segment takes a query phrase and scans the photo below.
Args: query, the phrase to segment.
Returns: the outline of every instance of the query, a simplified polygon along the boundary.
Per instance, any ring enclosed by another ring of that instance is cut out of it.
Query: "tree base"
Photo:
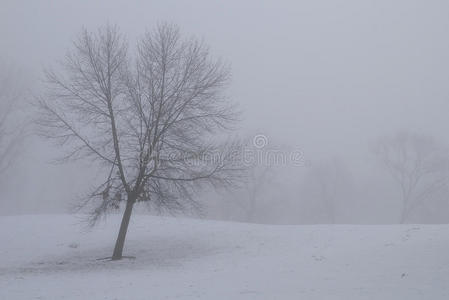
[[[133,260],[137,258],[134,256],[123,256],[119,258],[109,257],[95,259],[98,261],[115,261],[124,259],[128,259]]]

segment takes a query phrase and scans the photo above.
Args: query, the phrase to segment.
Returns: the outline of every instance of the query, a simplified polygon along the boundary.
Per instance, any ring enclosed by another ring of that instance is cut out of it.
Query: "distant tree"
[[[433,138],[429,136],[406,132],[402,132],[392,136],[386,136],[379,139],[375,151],[381,163],[399,186],[401,192],[402,208],[400,222],[404,223],[415,208],[424,201],[447,186],[448,180],[449,162],[447,154],[447,149],[439,143]]]
[[[19,84],[17,76],[13,69],[1,63],[0,68],[0,175],[6,171],[11,165],[18,152],[18,147],[23,136],[21,126],[17,126],[19,122],[14,119],[14,113],[17,109],[18,103],[21,99],[22,92]]]
[[[252,165],[247,169],[245,178],[238,187],[235,188],[232,193],[227,193],[224,201],[229,201],[223,209],[230,215],[239,215],[241,220],[248,222],[257,222],[259,213],[262,205],[262,199],[269,184],[271,183],[273,174],[273,167],[266,165]]]
[[[229,205],[225,209],[230,215],[239,216],[240,220],[247,222],[257,222],[261,220],[261,213],[270,204],[266,196],[269,191],[276,188],[273,186],[277,185],[276,178],[279,168],[287,163],[287,151],[272,141],[268,141],[268,136],[257,134],[250,139],[251,143],[245,146],[243,159],[246,166],[244,180],[235,188],[231,194],[227,193],[226,198]],[[278,206],[280,199],[276,199],[277,203],[272,204]]]
[[[249,175],[245,187],[244,187],[246,191],[248,196],[248,200],[246,208],[246,217],[249,222],[255,222],[257,213],[257,203],[262,195],[264,190],[272,179],[273,175],[273,167],[266,165],[262,164],[249,169]]]
[[[319,200],[324,210],[328,220],[331,224],[335,223],[337,218],[338,200],[346,184],[346,173],[347,173],[341,160],[334,158],[332,159],[319,161],[311,165],[306,173],[305,184],[305,188],[310,191],[316,196],[315,199]]]
[[[41,99],[42,114],[39,122],[44,136],[54,139],[69,151],[64,160],[85,158],[96,162],[107,171],[103,182],[90,192],[84,204],[94,200],[98,203],[91,216],[92,225],[102,215],[124,203],[125,209],[113,253],[112,260],[121,259],[126,235],[133,207],[136,202],[145,202],[152,208],[174,210],[198,206],[195,196],[200,187],[209,186],[216,188],[232,184],[237,180],[242,168],[235,153],[240,144],[234,141],[218,142],[217,134],[231,128],[236,119],[236,111],[223,95],[229,76],[227,65],[211,58],[207,47],[195,38],[183,39],[177,26],[162,24],[155,31],[147,32],[137,45],[137,50],[132,59],[127,55],[128,45],[115,26],[107,26],[94,33],[84,30],[63,63],[61,72],[50,71],[46,73],[48,84],[47,92]]]

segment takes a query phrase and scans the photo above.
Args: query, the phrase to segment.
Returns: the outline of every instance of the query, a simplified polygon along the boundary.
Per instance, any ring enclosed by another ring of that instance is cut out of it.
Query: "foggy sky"
[[[236,101],[244,112],[242,131],[259,132],[303,150],[306,157],[326,156],[337,154],[357,163],[365,159],[371,142],[380,135],[406,129],[434,135],[448,142],[449,106],[449,1],[347,1],[211,1],[207,0],[197,1],[11,1],[0,0],[0,57],[8,60],[31,73],[34,79],[40,78],[43,66],[55,65],[57,59],[61,59],[83,25],[91,31],[108,22],[118,24],[130,42],[162,20],[179,24],[183,33],[203,37],[211,47],[212,53],[232,64],[232,81],[228,96]],[[56,167],[48,167],[46,173],[53,180],[58,180],[69,189],[77,175],[72,172],[64,179],[59,178]],[[42,165],[49,157],[47,146],[37,142],[34,154]],[[39,197],[62,197],[62,192],[50,193],[48,184],[35,183],[43,192]],[[30,171],[36,169],[28,165]]]

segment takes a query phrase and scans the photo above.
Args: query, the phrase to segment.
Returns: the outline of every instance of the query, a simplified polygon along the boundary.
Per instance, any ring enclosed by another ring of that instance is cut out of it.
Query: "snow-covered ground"
[[[361,226],[346,225],[328,226],[274,226],[135,215],[131,225],[124,254],[137,258],[113,262],[96,259],[110,256],[120,219],[116,216],[87,233],[76,217],[66,214],[0,217],[0,299],[254,299],[449,299],[449,225]]]

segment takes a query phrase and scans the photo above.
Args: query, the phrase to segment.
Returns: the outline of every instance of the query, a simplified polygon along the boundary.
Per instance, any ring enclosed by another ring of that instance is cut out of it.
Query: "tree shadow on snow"
[[[220,252],[220,247],[212,245],[206,240],[195,237],[176,238],[170,237],[150,237],[145,240],[128,240],[123,253],[129,257],[121,260],[113,261],[101,258],[109,257],[112,252],[112,247],[107,247],[87,249],[79,248],[74,251],[69,250],[61,256],[54,256],[35,261],[16,267],[0,268],[0,276],[5,275],[10,276],[16,274],[17,276],[29,274],[42,274],[58,272],[89,272],[123,270],[147,270],[165,268],[178,268],[190,261],[210,256]]]

